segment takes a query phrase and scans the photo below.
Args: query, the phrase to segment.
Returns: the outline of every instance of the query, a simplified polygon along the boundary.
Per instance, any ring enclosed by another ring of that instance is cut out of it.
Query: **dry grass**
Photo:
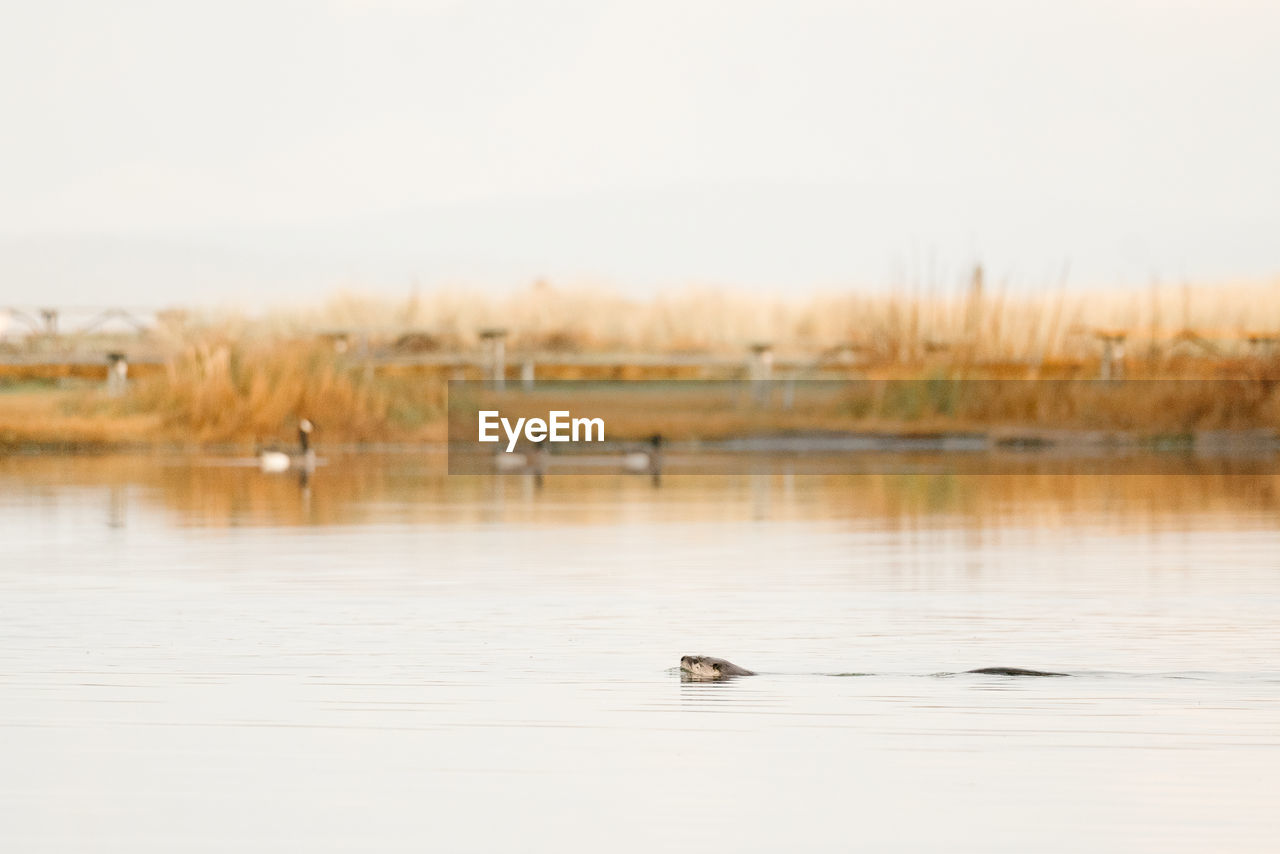
[[[134,403],[144,409],[164,413],[168,425],[189,429],[197,441],[221,440],[234,437],[274,435],[280,425],[321,409],[346,412],[345,420],[356,434],[363,434],[385,417],[386,404],[379,391],[339,370],[315,345],[275,345],[262,342],[212,338],[189,345],[169,360],[163,381],[144,383],[135,394]]]
[[[474,441],[478,410],[497,410],[510,419],[546,416],[552,409],[603,418],[609,439],[640,439],[659,432],[670,440],[715,439],[752,435],[807,434],[846,431],[929,434],[957,431],[988,432],[1007,440],[1063,440],[1063,432],[1090,433],[1093,441],[1122,437],[1183,442],[1199,431],[1280,430],[1280,382],[1266,380],[1108,383],[1085,381],[960,381],[930,379],[845,383],[841,382],[773,383],[764,397],[760,387],[744,383],[660,383],[628,387],[596,385],[498,392],[478,384],[467,388],[451,406],[451,437]]]
[[[505,327],[513,365],[521,353],[567,353],[703,354],[743,359],[751,343],[769,341],[780,357],[867,377],[997,377],[1096,376],[1102,353],[1099,332],[1125,332],[1124,368],[1129,377],[1239,377],[1248,381],[1224,399],[1222,385],[1130,399],[1121,412],[1078,391],[1066,399],[1041,391],[1005,392],[985,400],[978,410],[921,411],[907,420],[931,426],[1019,423],[1087,428],[1099,423],[1129,430],[1277,426],[1277,405],[1269,384],[1280,377],[1280,321],[1280,282],[1211,287],[1170,287],[1113,293],[1060,290],[1029,295],[990,285],[978,273],[947,294],[915,288],[909,293],[842,293],[786,299],[699,289],[640,301],[597,290],[570,290],[543,284],[501,298],[444,290],[402,301],[345,295],[315,306],[253,318],[235,314],[191,316],[158,332],[153,341],[165,354],[164,370],[136,380],[125,398],[108,399],[97,389],[0,395],[0,443],[253,443],[289,439],[299,416],[314,419],[327,442],[434,441],[445,437],[446,372],[374,370],[356,353],[338,353],[320,333],[346,331],[378,353],[410,339],[416,350],[478,355],[480,329]],[[903,422],[903,411],[883,408],[799,411],[768,421],[739,412],[669,414],[671,433],[727,434],[766,428],[809,429],[887,426]],[[671,377],[637,367],[620,375],[632,378]]]
[[[790,299],[700,288],[636,301],[602,290],[557,288],[545,283],[502,297],[445,290],[400,301],[343,294],[320,306],[272,314],[257,325],[272,334],[297,335],[320,329],[425,330],[449,350],[475,347],[480,329],[509,328],[513,349],[664,353],[691,352],[738,354],[753,342],[770,341],[781,354],[809,354],[849,347],[879,361],[914,362],[939,352],[952,361],[1074,360],[1096,358],[1098,330],[1126,330],[1130,354],[1143,358],[1168,357],[1181,351],[1215,357],[1250,354],[1249,335],[1280,335],[1280,280],[1213,286],[1157,286],[1136,290],[1057,290],[1029,293],[991,285],[978,273],[948,293],[915,288],[908,292],[822,294]]]
[[[0,447],[30,445],[63,446],[67,447],[137,445],[151,443],[164,434],[162,415],[154,412],[120,412],[113,407],[109,412],[93,406],[93,400],[79,391],[37,391],[25,393],[0,395]]]
[[[339,357],[330,346],[314,341],[273,341],[252,337],[238,340],[224,334],[204,338],[185,347],[168,361],[164,376],[140,383],[127,402],[140,410],[162,413],[167,428],[196,442],[267,440],[288,436],[301,417],[311,418],[331,439],[352,442],[404,439],[439,438],[429,425],[444,413],[444,388],[438,383],[427,385],[387,381]]]

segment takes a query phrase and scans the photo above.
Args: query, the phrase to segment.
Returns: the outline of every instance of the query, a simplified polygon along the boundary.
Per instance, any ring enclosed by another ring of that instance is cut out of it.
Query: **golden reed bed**
[[[352,296],[254,318],[233,313],[199,315],[157,330],[148,343],[162,355],[160,364],[134,372],[126,394],[112,398],[93,382],[71,387],[5,386],[0,375],[0,446],[99,447],[117,445],[238,443],[244,445],[288,438],[301,414],[315,419],[330,442],[437,441],[445,439],[447,379],[480,377],[481,330],[503,327],[511,377],[518,377],[522,357],[537,353],[540,379],[599,378],[662,379],[699,376],[645,363],[656,354],[743,364],[752,345],[768,343],[779,362],[815,367],[811,375],[877,378],[1095,378],[1107,358],[1128,378],[1239,379],[1235,386],[1187,387],[1186,392],[1134,398],[1129,412],[1111,413],[1102,425],[1086,404],[1006,399],[986,413],[966,411],[961,426],[952,415],[918,414],[902,425],[903,413],[807,410],[770,417],[730,412],[686,422],[675,416],[666,431],[679,435],[721,436],[776,429],[934,429],[1027,423],[1069,428],[1181,431],[1280,427],[1273,383],[1280,378],[1280,282],[1117,291],[1054,290],[1020,293],[986,283],[978,271],[952,294],[917,286],[895,294],[847,293],[781,299],[702,289],[637,301],[599,290],[566,290],[542,284],[500,299],[447,290],[400,301]],[[612,368],[583,369],[580,356],[615,353]],[[619,427],[636,432],[664,427],[659,419]],[[474,363],[470,370],[448,365],[449,353]],[[407,357],[369,361],[364,354],[402,353]]]

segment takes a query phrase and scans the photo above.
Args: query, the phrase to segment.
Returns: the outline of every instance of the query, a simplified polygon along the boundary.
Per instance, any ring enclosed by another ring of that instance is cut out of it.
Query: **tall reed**
[[[320,329],[357,329],[388,337],[410,329],[431,333],[443,349],[475,348],[480,329],[499,327],[510,330],[510,347],[533,350],[738,353],[753,342],[768,341],[781,353],[802,354],[848,347],[878,360],[908,362],[947,352],[952,360],[1064,360],[1096,357],[1099,332],[1125,332],[1130,355],[1165,356],[1181,351],[1216,356],[1248,354],[1250,337],[1280,335],[1280,280],[1217,286],[1156,286],[1134,290],[1046,290],[1031,292],[981,281],[979,273],[949,293],[854,292],[822,293],[791,298],[694,288],[641,300],[598,289],[562,288],[543,283],[504,296],[445,289],[401,300],[344,293],[321,305],[274,312],[248,326],[261,333],[297,335]]]
[[[259,316],[231,313],[196,315],[159,338],[166,370],[135,382],[127,397],[113,402],[91,395],[61,408],[37,407],[46,429],[10,406],[8,434],[103,437],[112,431],[95,426],[115,419],[132,438],[145,427],[168,439],[198,442],[285,440],[301,416],[314,420],[329,439],[341,441],[442,438],[447,374],[377,372],[361,355],[433,349],[476,361],[484,328],[505,328],[510,353],[611,353],[624,362],[628,354],[705,354],[745,359],[749,345],[765,342],[794,363],[838,365],[883,376],[915,377],[1097,375],[1106,336],[1117,342],[1110,355],[1131,376],[1184,378],[1238,376],[1262,382],[1280,379],[1280,282],[1113,291],[1053,290],[1026,292],[988,281],[977,271],[950,292],[843,292],[786,298],[698,288],[639,300],[603,290],[559,287],[544,283],[504,296],[443,289],[401,300],[345,293],[318,305],[273,310]],[[1176,401],[1135,401],[1132,423],[1139,425],[1155,406],[1180,407],[1175,424],[1236,426],[1272,412],[1265,400],[1244,410],[1202,399],[1203,389]],[[990,417],[1015,417],[1019,411],[1040,424],[1056,419],[1051,401],[993,400]],[[339,351],[334,340],[348,341],[355,350]]]

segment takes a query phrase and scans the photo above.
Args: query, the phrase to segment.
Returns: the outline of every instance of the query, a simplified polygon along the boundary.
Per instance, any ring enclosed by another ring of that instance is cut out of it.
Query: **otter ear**
[[[721,665],[718,663],[716,663],[712,665],[713,669],[717,672],[721,672]]]

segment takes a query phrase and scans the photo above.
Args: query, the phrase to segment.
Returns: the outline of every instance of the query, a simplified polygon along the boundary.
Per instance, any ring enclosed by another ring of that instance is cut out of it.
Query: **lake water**
[[[540,490],[524,477],[445,477],[439,457],[405,455],[333,457],[304,487],[295,478],[189,457],[0,458],[0,849],[17,852],[382,851],[1277,851],[1280,833],[1280,477],[1219,472],[1177,475],[756,475],[668,477],[658,489],[639,476],[550,477]],[[761,674],[723,683],[682,683],[675,666],[683,652],[723,656]],[[1073,678],[1037,679],[943,674],[994,664],[1070,671]]]

